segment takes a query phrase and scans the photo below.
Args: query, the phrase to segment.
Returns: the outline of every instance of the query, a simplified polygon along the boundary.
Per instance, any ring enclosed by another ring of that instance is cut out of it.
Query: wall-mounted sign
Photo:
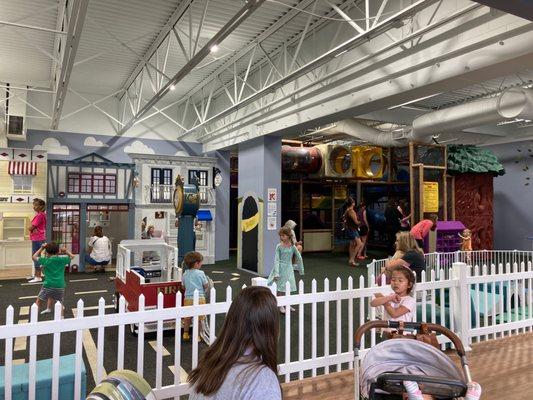
[[[268,188],[268,194],[267,201],[269,202],[273,202],[277,201],[277,189],[275,188]]]
[[[222,177],[220,169],[216,167],[213,167],[213,185],[215,188],[220,186],[222,182]]]
[[[267,230],[276,230],[277,227],[276,226],[277,220],[275,216],[273,217],[268,217],[267,220]]]
[[[438,182],[423,182],[423,213],[437,213],[439,210],[439,187]]]
[[[273,202],[270,202],[266,204],[268,204],[267,215],[270,217],[276,217],[277,215],[277,203]]]

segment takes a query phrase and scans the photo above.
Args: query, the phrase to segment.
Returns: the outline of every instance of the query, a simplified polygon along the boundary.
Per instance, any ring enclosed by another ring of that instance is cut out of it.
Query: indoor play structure
[[[178,239],[178,228],[176,224],[175,208],[173,203],[174,183],[178,174],[185,184],[193,184],[193,179],[197,179],[199,198],[199,206],[194,227],[196,238],[195,250],[202,254],[205,264],[213,264],[215,260],[215,237],[217,204],[216,185],[217,179],[216,158],[185,155],[142,154],[132,153],[130,157],[135,165],[136,178],[138,185],[135,195],[135,238],[142,237],[142,226],[141,221],[146,220],[146,226],[154,226],[157,236],[164,239],[168,244],[174,245]]]
[[[367,217],[372,228],[370,233],[369,244],[380,247],[384,245],[385,235],[385,210],[388,200],[403,201],[410,206],[408,212],[411,216],[411,226],[433,213],[438,214],[439,222],[436,232],[432,232],[425,243],[425,251],[459,251],[460,243],[458,232],[467,227],[473,232],[473,249],[491,249],[493,245],[492,208],[493,196],[492,183],[493,177],[504,174],[503,167],[489,150],[471,146],[410,143],[406,146],[390,147],[363,145],[316,144],[307,142],[287,141],[282,148],[282,220],[292,219],[297,222],[297,235],[304,241],[304,251],[321,251],[342,250],[345,243],[340,235],[339,220],[342,213],[342,206],[347,196],[353,197],[359,205],[362,200],[366,205]]]

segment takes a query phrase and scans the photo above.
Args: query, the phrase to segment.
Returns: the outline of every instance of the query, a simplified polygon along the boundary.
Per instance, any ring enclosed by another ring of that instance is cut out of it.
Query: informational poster
[[[423,182],[423,213],[437,213],[439,210],[439,186],[438,182]]]
[[[268,205],[267,213],[268,217],[276,217],[277,215],[277,203],[273,202],[269,202]]]
[[[267,217],[267,230],[276,230],[276,224],[277,220],[276,217]]]
[[[276,202],[277,200],[277,189],[275,188],[268,188],[268,202]]]

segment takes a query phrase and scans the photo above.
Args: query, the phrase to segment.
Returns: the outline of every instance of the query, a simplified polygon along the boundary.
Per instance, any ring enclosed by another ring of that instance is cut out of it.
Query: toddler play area
[[[533,399],[533,202],[533,5],[519,1],[375,0],[0,0],[0,193],[0,400],[324,400]]]

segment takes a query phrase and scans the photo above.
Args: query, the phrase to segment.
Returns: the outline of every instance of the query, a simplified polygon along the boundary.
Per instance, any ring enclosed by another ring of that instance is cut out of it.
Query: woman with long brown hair
[[[189,400],[224,400],[228,399],[237,400],[282,400],[281,391],[277,376],[277,346],[279,331],[279,317],[276,299],[268,288],[254,286],[243,289],[232,303],[226,317],[220,334],[212,345],[203,352],[197,367],[188,375],[188,381],[192,387],[192,391],[189,396]]]

